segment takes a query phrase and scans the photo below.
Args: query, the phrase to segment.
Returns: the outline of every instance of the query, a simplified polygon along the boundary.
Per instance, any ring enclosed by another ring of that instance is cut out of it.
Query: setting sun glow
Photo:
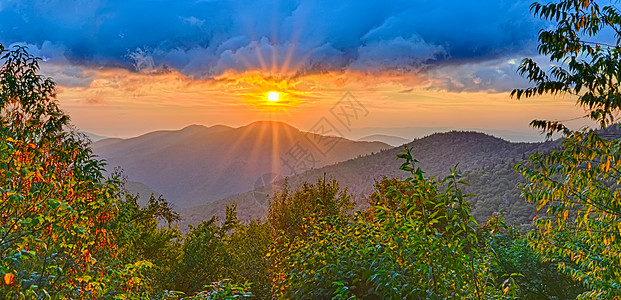
[[[276,102],[279,101],[279,93],[277,92],[269,92],[268,95],[268,101]]]

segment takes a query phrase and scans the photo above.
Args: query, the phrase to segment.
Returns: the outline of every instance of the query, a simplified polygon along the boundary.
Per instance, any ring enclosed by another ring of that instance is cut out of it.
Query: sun
[[[269,92],[268,95],[268,101],[275,102],[279,101],[279,93],[277,92]]]

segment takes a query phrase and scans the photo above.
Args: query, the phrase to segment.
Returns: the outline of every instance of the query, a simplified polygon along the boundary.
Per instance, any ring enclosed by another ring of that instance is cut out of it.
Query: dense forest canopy
[[[522,197],[546,214],[533,220],[532,226],[514,227],[507,225],[500,213],[479,224],[472,214],[466,182],[458,172],[458,161],[443,178],[426,174],[407,146],[398,155],[403,178],[386,178],[374,184],[367,209],[353,211],[350,190],[325,177],[293,187],[286,184],[270,198],[268,217],[243,223],[237,218],[236,205],[228,207],[224,219],[213,217],[182,234],[176,225],[180,218],[162,197],[151,197],[146,205],[139,205],[138,198],[125,191],[121,174],[103,175],[105,163],[93,156],[87,141],[69,128],[69,117],[59,109],[53,80],[39,75],[38,60],[23,47],[7,49],[0,45],[0,276],[0,299],[229,299],[254,297],[260,299],[502,299],[615,299],[621,297],[621,190],[621,145],[618,139],[587,128],[573,132],[559,121],[535,120],[532,124],[547,133],[559,132],[565,137],[558,151],[534,154],[515,167],[524,178]],[[518,70],[536,85],[513,93],[518,99],[549,93],[567,93],[576,96],[578,104],[589,111],[588,117],[599,122],[602,128],[612,125],[621,105],[619,90],[619,41],[600,44],[596,38],[602,30],[613,30],[620,38],[621,16],[615,6],[601,6],[591,1],[568,0],[555,3],[532,5],[533,13],[557,25],[539,33],[539,52],[558,64],[546,73],[533,59],[525,59]]]

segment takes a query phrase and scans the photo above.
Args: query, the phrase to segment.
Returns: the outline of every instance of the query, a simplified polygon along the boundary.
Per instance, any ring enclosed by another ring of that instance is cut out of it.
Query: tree
[[[290,299],[326,299],[333,296],[337,299],[443,299],[451,298],[478,299],[510,298],[511,288],[503,282],[497,282],[493,270],[495,259],[488,246],[493,236],[480,228],[469,214],[469,205],[459,187],[463,184],[454,170],[443,180],[426,177],[421,169],[415,167],[411,152],[407,149],[398,156],[406,160],[401,168],[412,175],[405,180],[387,179],[375,185],[377,189],[373,194],[371,213],[364,215],[358,212],[353,219],[340,215],[313,214],[307,217],[302,229],[305,234],[294,237],[290,243],[287,255],[278,257],[278,270],[274,278],[277,295]]]
[[[314,215],[329,216],[346,215],[349,210],[353,208],[353,202],[350,195],[346,189],[341,190],[337,181],[333,179],[328,182],[324,179],[318,179],[316,184],[304,182],[293,192],[289,188],[287,180],[276,194],[272,197],[267,218],[269,223],[276,232],[278,234],[287,238],[293,238],[304,234],[303,227],[307,223],[306,218]]]
[[[267,223],[258,220],[254,220],[245,224],[241,224],[235,228],[231,234],[227,236],[226,242],[227,250],[230,258],[229,263],[226,267],[226,276],[237,283],[249,282],[253,284],[250,289],[255,297],[259,299],[271,299],[271,282],[268,274],[270,263],[269,257],[267,256],[273,241],[273,231]]]
[[[545,209],[548,215],[539,217],[535,222],[537,229],[529,235],[531,246],[548,261],[555,263],[559,269],[590,289],[581,296],[614,298],[621,296],[621,193],[618,187],[621,179],[621,142],[605,132],[598,132],[588,128],[578,131],[569,130],[561,121],[534,120],[531,124],[551,136],[555,132],[561,132],[564,136],[562,148],[551,153],[532,155],[528,163],[518,165],[517,169],[529,182],[523,186],[523,194],[526,200],[537,204],[538,209]],[[548,56],[553,66],[547,73],[532,59],[523,59],[518,71],[536,85],[530,88],[513,90],[512,95],[519,99],[545,94],[567,94],[577,98],[577,104],[588,111],[586,117],[598,122],[601,128],[606,128],[614,124],[621,107],[620,77],[621,73],[620,49],[621,31],[621,15],[614,5],[601,6],[594,1],[582,0],[565,0],[546,4],[535,3],[530,6],[534,14],[555,24],[555,28],[539,32],[539,53]],[[613,32],[616,41],[605,41],[605,32]]]
[[[175,268],[176,271],[167,275],[173,277],[173,286],[174,290],[183,292],[188,295],[194,294],[203,290],[205,286],[225,278],[225,268],[229,261],[229,256],[226,250],[226,245],[223,240],[228,230],[217,224],[218,219],[213,216],[210,220],[201,222],[198,226],[192,228],[184,237],[182,248],[182,252],[179,263]]]
[[[56,100],[53,81],[38,74],[38,59],[28,53],[26,47],[19,47],[9,50],[0,45],[0,166],[0,275],[5,280],[0,286],[0,299],[24,298],[29,299],[49,297],[60,298],[144,297],[142,290],[144,282],[140,273],[151,267],[152,263],[140,261],[127,264],[118,259],[115,229],[119,227],[119,178],[114,176],[107,178],[103,176],[104,163],[96,159],[85,141],[77,134],[66,130],[70,120],[60,109]]]
[[[548,56],[553,66],[548,72],[542,70],[538,63],[530,58],[524,58],[517,71],[536,85],[525,89],[514,89],[511,94],[519,99],[545,94],[568,94],[576,97],[578,105],[587,109],[589,113],[586,117],[598,122],[603,128],[615,123],[615,113],[621,109],[621,88],[619,81],[621,74],[620,52],[621,24],[621,16],[618,9],[612,5],[601,7],[594,1],[584,0],[565,0],[557,3],[541,4],[536,2],[531,5],[531,9],[537,16],[557,24],[554,29],[540,31],[538,49],[540,54]],[[558,121],[534,120],[531,124],[549,133],[556,132],[570,133],[565,125]],[[617,40],[610,42],[599,42],[607,31],[612,31]]]
[[[129,263],[137,261],[150,261],[153,265],[142,280],[149,280],[149,286],[145,288],[155,297],[162,295],[165,290],[173,286],[170,276],[163,276],[163,274],[174,274],[181,252],[183,235],[174,224],[181,219],[179,215],[171,209],[169,205],[161,195],[157,198],[151,195],[147,203],[141,206],[138,202],[140,196],[130,194],[121,183],[121,197],[117,204],[119,208],[118,216],[112,229],[116,238],[118,260],[122,263]]]
[[[193,294],[185,299],[225,299],[251,297],[250,284],[235,284],[224,278],[233,278],[243,283],[247,278],[262,283],[264,293],[267,288],[266,277],[256,273],[255,267],[266,269],[265,257],[271,238],[269,227],[265,224],[242,225],[237,218],[235,207],[227,207],[227,216],[222,225],[216,224],[216,217],[201,224],[184,237],[172,224],[180,219],[163,198],[151,196],[146,206],[138,205],[138,197],[130,194],[124,189],[124,181],[118,171],[104,177],[105,163],[94,156],[87,140],[81,135],[70,130],[69,117],[63,113],[55,99],[55,82],[38,74],[38,58],[28,54],[26,47],[17,47],[9,51],[0,45],[0,187],[0,299],[134,299],[165,298],[177,299],[184,293],[168,292],[172,287]],[[253,241],[261,243],[261,247],[255,248]]]

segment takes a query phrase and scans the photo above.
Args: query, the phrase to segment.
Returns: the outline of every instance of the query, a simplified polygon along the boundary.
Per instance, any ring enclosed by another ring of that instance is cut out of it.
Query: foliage
[[[118,204],[120,212],[115,224],[114,230],[116,238],[119,261],[127,263],[138,261],[147,261],[152,263],[152,267],[142,275],[149,281],[149,285],[143,288],[153,296],[162,294],[165,289],[171,286],[170,277],[161,275],[173,273],[181,253],[182,234],[173,224],[179,221],[179,215],[173,211],[161,196],[156,199],[152,194],[147,204],[141,207],[138,203],[139,197],[124,191],[122,199]],[[162,226],[161,222],[165,222],[168,226]]]
[[[279,265],[281,272],[275,278],[275,285],[285,298],[310,299],[340,298],[353,296],[366,299],[395,299],[399,298],[420,299],[469,298],[473,299],[509,297],[509,289],[497,284],[492,275],[494,259],[486,245],[490,235],[480,231],[474,220],[468,213],[468,206],[458,185],[464,184],[455,172],[441,181],[425,177],[421,169],[409,165],[414,162],[408,149],[399,156],[407,161],[401,167],[413,175],[402,181],[388,180],[386,184],[397,183],[391,186],[383,186],[385,191],[377,191],[380,200],[372,210],[373,220],[358,213],[353,221],[341,216],[312,215],[306,218],[305,238],[298,237],[291,244],[287,254]]]
[[[90,154],[79,146],[79,141],[67,138],[53,145],[47,144],[40,146],[3,135],[0,144],[0,163],[3,167],[0,182],[2,196],[0,206],[2,213],[0,220],[0,270],[2,274],[15,273],[15,285],[4,286],[1,293],[7,298],[20,294],[34,296],[39,293],[61,295],[89,293],[104,293],[101,273],[108,272],[100,257],[114,256],[115,244],[108,223],[116,215],[114,182],[102,181],[99,165],[91,165]]]
[[[211,287],[211,291],[207,291],[199,293],[191,299],[207,299],[211,300],[230,299],[240,299],[251,298],[253,294],[249,291],[251,286],[247,283],[239,285],[233,283],[229,280],[226,279],[221,281],[213,283]]]
[[[69,117],[62,112],[55,101],[55,83],[50,79],[38,74],[39,69],[38,58],[29,54],[26,47],[17,47],[9,51],[0,44],[0,60],[3,64],[0,68],[0,114],[3,131],[6,137],[11,137],[17,140],[22,140],[26,143],[36,143],[39,147],[43,143],[56,137],[61,131],[64,126],[68,124]]]
[[[515,89],[512,94],[519,98],[545,94],[569,94],[577,97],[577,104],[588,109],[590,119],[599,122],[603,128],[615,123],[615,112],[621,108],[621,98],[619,80],[621,75],[620,52],[621,15],[616,7],[611,5],[601,7],[595,1],[583,0],[564,0],[557,3],[542,4],[535,2],[530,6],[535,15],[555,23],[557,27],[547,30],[541,30],[539,34],[539,53],[549,57],[551,62],[555,64],[549,72],[544,71],[532,58],[523,59],[518,71],[536,85],[526,89]],[[531,124],[548,132],[562,132],[569,133],[567,127],[560,122],[555,121],[535,120]],[[599,42],[608,30],[618,39],[611,43]]]
[[[286,180],[281,189],[272,196],[267,218],[269,223],[276,232],[282,232],[281,236],[293,238],[304,234],[305,218],[314,214],[325,216],[345,215],[353,207],[353,203],[347,189],[341,191],[338,182],[333,179],[329,182],[326,182],[324,173],[324,180],[318,179],[316,184],[302,183],[295,191],[291,191]]]
[[[269,261],[266,256],[272,242],[272,231],[268,224],[255,221],[242,225],[237,218],[236,206],[227,207],[227,213],[225,219],[220,225],[216,217],[201,223],[196,227],[192,227],[184,237],[181,245],[179,258],[169,274],[169,286],[186,294],[202,293],[203,287],[214,282],[223,282],[223,280],[231,280],[236,283],[245,282],[252,282],[253,295],[264,298],[268,298],[270,294],[270,288],[268,274]],[[244,286],[245,291],[251,286]]]
[[[588,295],[621,295],[620,277],[621,244],[619,238],[621,227],[619,220],[621,213],[621,192],[617,187],[620,181],[619,167],[621,163],[620,150],[621,140],[605,140],[592,130],[588,132],[576,132],[566,138],[563,143],[563,149],[544,155],[532,155],[530,165],[518,165],[518,169],[530,182],[524,186],[524,197],[529,201],[537,204],[538,208],[545,209],[549,216],[539,218],[534,222],[538,229],[530,234],[533,247],[549,261],[556,263],[561,270],[593,291]]]
[[[75,134],[63,130],[69,119],[60,109],[54,98],[54,82],[37,74],[38,59],[28,54],[25,48],[17,47],[9,51],[0,46],[0,55],[3,63],[0,71],[0,274],[9,279],[0,288],[0,298],[89,298],[125,295],[135,295],[143,282],[139,279],[140,273],[152,266],[147,261],[128,265],[110,263],[117,257],[117,247],[113,230],[114,222],[119,212],[117,204],[118,186],[118,177],[104,178],[102,174],[104,165],[94,157],[85,142]]]
[[[200,291],[192,296],[186,297],[184,293],[180,292],[167,292],[162,299],[172,299],[195,300],[221,300],[244,299],[255,297],[250,291],[251,286],[249,283],[237,284],[228,279],[225,279],[217,282],[213,282],[210,286],[204,286],[209,290]]]
[[[497,234],[492,243],[492,250],[496,255],[498,261],[496,272],[497,276],[504,278],[509,274],[515,274],[511,278],[515,285],[516,289],[515,291],[519,299],[574,299],[586,289],[580,284],[573,281],[571,277],[561,273],[557,269],[556,265],[548,261],[542,261],[543,257],[528,246],[528,238],[524,235],[528,232],[525,228],[518,229],[506,226],[503,220],[497,217],[493,217],[488,222],[486,227],[494,227],[494,232]]]
[[[273,230],[274,240],[267,254],[269,261],[268,277],[269,276],[273,294],[281,294],[283,273],[282,269],[288,258],[295,253],[296,249],[292,248],[296,240],[303,241],[309,236],[308,226],[312,226],[317,217],[339,217],[346,218],[353,204],[347,189],[341,190],[335,179],[327,182],[324,174],[324,180],[318,179],[316,184],[301,183],[296,190],[291,191],[286,180],[281,189],[272,196],[267,218],[267,222]]]
[[[226,248],[222,239],[225,232],[217,223],[217,218],[213,217],[208,221],[203,222],[190,230],[184,238],[180,262],[175,269],[175,272],[169,275],[174,276],[173,282],[175,290],[183,291],[187,294],[192,294],[201,291],[205,285],[222,279],[224,268],[227,258]]]
[[[164,199],[151,197],[146,207],[139,207],[137,199],[123,190],[123,182],[117,172],[106,178],[103,174],[105,164],[93,155],[87,141],[79,134],[69,131],[69,118],[60,109],[55,98],[53,81],[38,74],[38,58],[28,54],[26,47],[16,47],[12,50],[5,50],[0,44],[0,56],[3,62],[0,72],[0,272],[5,281],[0,287],[0,299],[18,298],[143,299],[158,294],[166,283],[158,279],[157,272],[169,272],[176,255],[180,233],[174,228],[159,228],[158,218],[169,223],[179,221],[179,216],[173,212]]]
[[[230,262],[226,271],[227,277],[236,282],[252,282],[251,290],[253,295],[260,299],[269,299],[271,295],[271,281],[268,276],[270,264],[270,260],[267,256],[272,245],[273,237],[273,232],[269,224],[258,220],[254,220],[246,224],[241,224],[235,228],[233,232],[227,236],[227,252],[230,258]]]
[[[529,182],[523,186],[523,194],[525,198],[547,212],[547,217],[538,218],[535,222],[536,230],[529,234],[530,245],[547,261],[554,263],[561,271],[580,283],[589,290],[580,296],[586,298],[617,298],[621,296],[621,244],[619,238],[621,227],[618,220],[621,212],[619,193],[619,140],[607,140],[592,130],[571,131],[562,122],[556,121],[535,120],[530,124],[541,129],[550,136],[555,132],[562,132],[565,138],[561,149],[548,154],[532,155],[529,163],[517,165],[518,170]],[[515,89],[512,94],[519,98],[545,94],[568,94],[577,98],[577,104],[588,111],[587,117],[598,122],[603,129],[613,124],[621,106],[621,98],[619,82],[621,71],[620,59],[621,15],[614,5],[600,6],[595,1],[579,0],[566,0],[545,4],[534,3],[531,8],[535,14],[556,24],[555,28],[539,31],[539,54],[548,55],[554,66],[547,73],[532,59],[524,59],[518,71],[536,85],[527,89]],[[601,43],[606,33],[613,33],[617,41]]]

